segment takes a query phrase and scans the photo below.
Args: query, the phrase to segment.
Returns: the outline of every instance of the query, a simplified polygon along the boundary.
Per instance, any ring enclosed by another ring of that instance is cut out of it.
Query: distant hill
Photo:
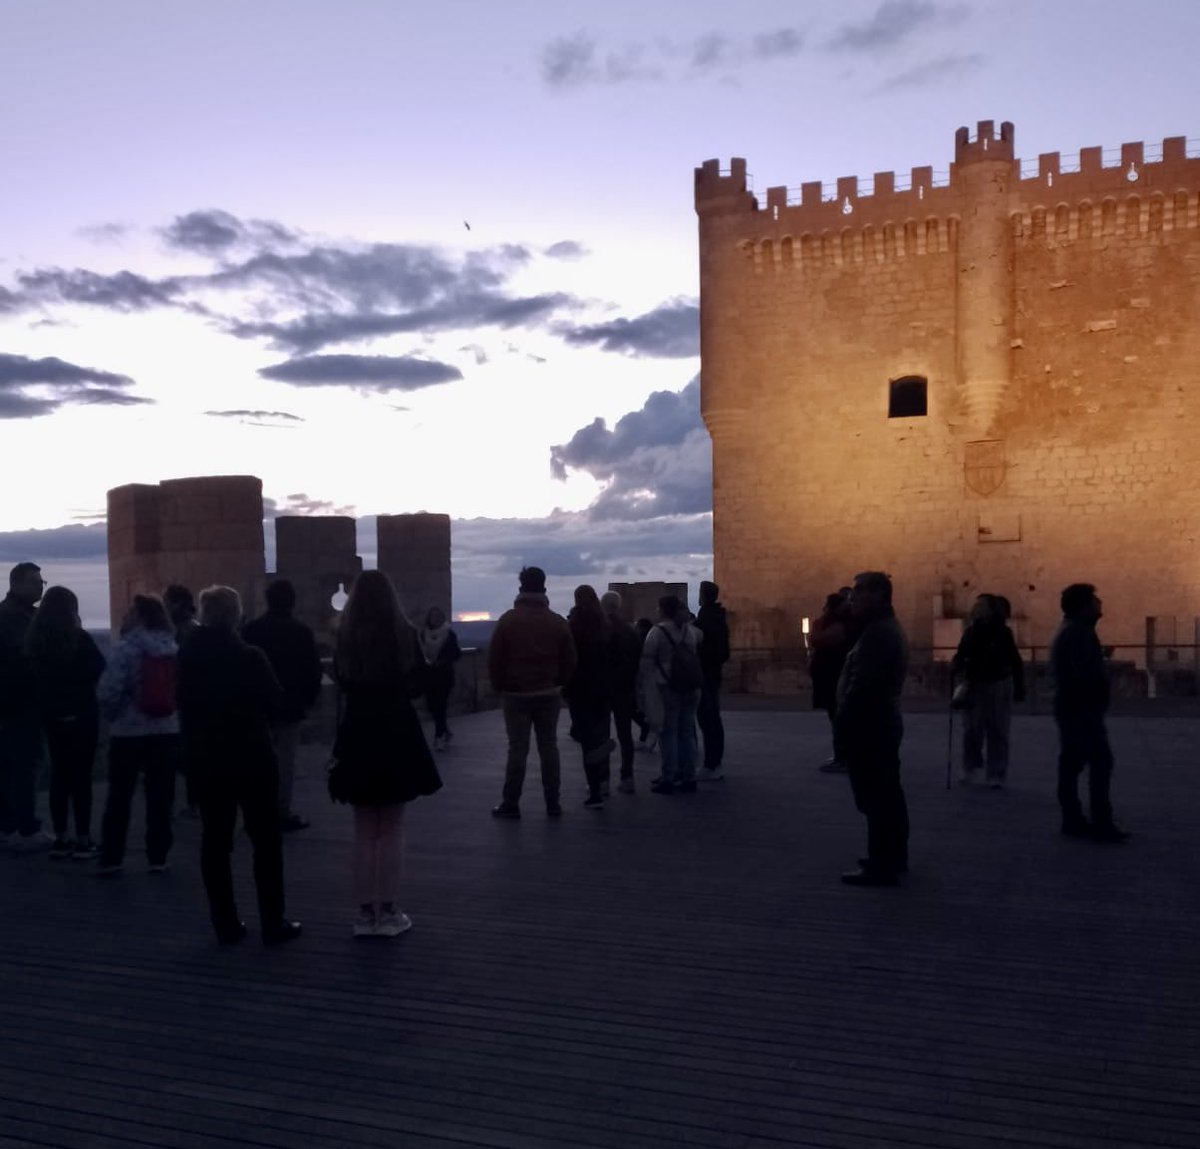
[[[455,622],[451,624],[458,637],[461,647],[486,648],[489,642],[497,620],[488,620],[465,622]],[[110,632],[106,630],[87,628],[89,634],[93,637],[102,653],[107,658],[112,647]]]
[[[470,647],[485,648],[488,644],[497,622],[495,619],[464,622],[454,621],[451,625],[457,636],[461,647]]]

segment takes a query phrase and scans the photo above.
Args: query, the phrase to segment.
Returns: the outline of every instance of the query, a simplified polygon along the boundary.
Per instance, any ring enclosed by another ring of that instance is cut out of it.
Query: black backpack
[[[687,693],[701,688],[703,681],[703,674],[698,654],[694,645],[689,645],[686,640],[681,643],[675,641],[665,627],[659,626],[661,631],[671,645],[671,657],[666,672],[666,687],[680,693]]]

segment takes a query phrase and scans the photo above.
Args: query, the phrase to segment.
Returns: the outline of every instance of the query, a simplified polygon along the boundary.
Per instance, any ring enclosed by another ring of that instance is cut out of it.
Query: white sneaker
[[[396,937],[412,928],[412,920],[405,914],[396,910],[387,911],[380,910],[375,931],[378,935],[386,937]]]
[[[354,937],[368,937],[375,936],[377,932],[377,923],[374,908],[364,907],[361,911],[353,924],[352,931]]]

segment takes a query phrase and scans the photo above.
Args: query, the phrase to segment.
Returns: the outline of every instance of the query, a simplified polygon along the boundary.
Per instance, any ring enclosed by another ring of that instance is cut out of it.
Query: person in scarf
[[[428,611],[419,635],[421,649],[426,663],[425,678],[425,699],[434,723],[434,749],[446,750],[453,736],[446,719],[448,704],[455,682],[455,664],[462,654],[458,640],[443,611],[436,606]]]

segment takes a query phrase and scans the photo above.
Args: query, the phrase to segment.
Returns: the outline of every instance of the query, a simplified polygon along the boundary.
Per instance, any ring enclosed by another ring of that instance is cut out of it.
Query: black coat
[[[242,635],[246,642],[264,651],[280,683],[284,699],[281,720],[285,722],[299,722],[320,695],[322,671],[318,649],[313,631],[289,612],[269,611],[245,624]]]
[[[365,806],[392,805],[435,793],[443,785],[411,700],[412,691],[420,689],[419,661],[411,674],[391,676],[380,681],[364,682],[338,678],[341,714],[333,751],[334,762],[329,779],[330,796],[336,801]]]
[[[37,656],[30,659],[39,713],[46,719],[83,718],[98,717],[96,686],[105,666],[105,660],[91,636],[85,631],[79,630],[72,650],[64,657]]]
[[[233,634],[199,626],[178,653],[178,709],[187,767],[198,779],[207,775],[276,768],[269,722],[282,716],[283,692],[265,654]]]
[[[706,603],[700,607],[694,623],[704,637],[697,653],[706,679],[719,679],[722,667],[730,659],[730,642],[728,622],[725,608],[720,603]]]
[[[22,717],[31,713],[35,700],[34,685],[27,657],[24,652],[24,644],[27,632],[34,616],[35,610],[9,593],[0,603],[0,718]]]

